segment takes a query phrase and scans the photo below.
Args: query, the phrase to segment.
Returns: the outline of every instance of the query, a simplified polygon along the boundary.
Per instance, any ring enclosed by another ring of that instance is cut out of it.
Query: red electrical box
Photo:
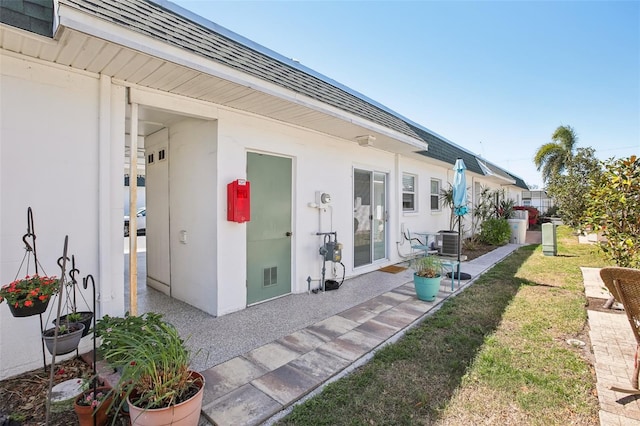
[[[240,223],[250,221],[250,182],[244,179],[237,179],[227,185],[227,220]]]

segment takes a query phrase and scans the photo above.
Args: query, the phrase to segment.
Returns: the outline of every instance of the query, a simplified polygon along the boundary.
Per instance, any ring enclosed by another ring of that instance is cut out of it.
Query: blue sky
[[[224,27],[302,64],[343,84],[523,178],[528,184],[542,186],[540,174],[533,164],[533,156],[541,145],[550,141],[551,134],[559,125],[571,125],[578,134],[578,147],[593,147],[599,159],[640,154],[640,1],[338,1],[232,1],[174,0],[177,4]]]

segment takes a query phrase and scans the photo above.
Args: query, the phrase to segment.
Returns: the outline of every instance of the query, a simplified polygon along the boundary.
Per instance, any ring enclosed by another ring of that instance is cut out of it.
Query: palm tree
[[[559,126],[552,135],[553,142],[547,143],[541,146],[535,154],[534,161],[538,171],[542,170],[543,181],[548,182],[550,178],[563,172],[573,156],[575,147],[578,139],[574,129],[570,126]]]

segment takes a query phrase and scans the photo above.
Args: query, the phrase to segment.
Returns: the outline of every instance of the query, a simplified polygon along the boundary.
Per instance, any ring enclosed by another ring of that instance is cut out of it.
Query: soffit
[[[423,157],[414,153],[416,146],[396,139],[382,132],[374,131],[372,127],[362,126],[342,117],[343,111],[320,111],[315,108],[312,101],[293,102],[251,87],[165,60],[65,27],[57,41],[35,35],[0,24],[0,48],[59,65],[93,73],[109,75],[114,79],[127,83],[217,104],[267,117],[355,142],[357,136],[370,135],[375,137],[374,146],[379,149],[419,158]]]

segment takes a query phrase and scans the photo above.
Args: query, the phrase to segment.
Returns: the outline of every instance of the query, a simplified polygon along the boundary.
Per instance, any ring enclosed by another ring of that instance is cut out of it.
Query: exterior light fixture
[[[362,135],[364,136],[359,136],[355,138],[355,139],[359,145],[364,147],[373,146],[376,139],[374,136],[370,135]]]

